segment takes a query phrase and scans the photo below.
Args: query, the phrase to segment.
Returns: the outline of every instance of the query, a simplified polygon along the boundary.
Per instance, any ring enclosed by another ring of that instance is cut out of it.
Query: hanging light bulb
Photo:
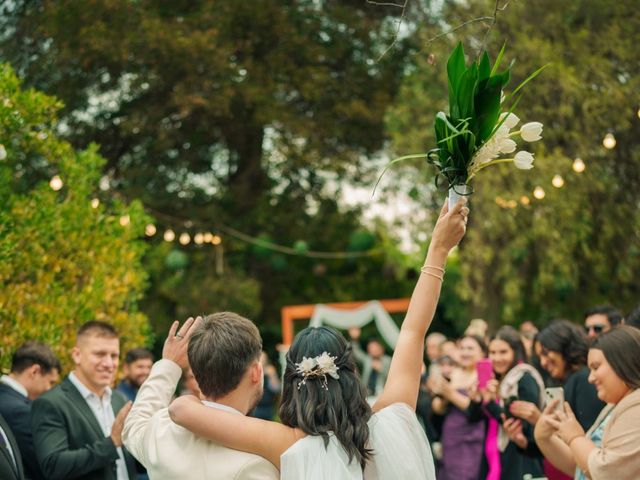
[[[523,205],[528,205],[530,204],[530,200],[528,196],[522,196],[520,199],[520,203]]]
[[[155,225],[151,224],[147,224],[145,228],[145,233],[148,237],[152,237],[156,233],[157,229],[156,229]]]
[[[535,198],[540,200],[544,198],[546,194],[543,188],[539,186],[536,186],[533,192],[533,194]]]
[[[222,240],[220,236],[216,235],[214,235],[211,242],[214,245],[218,245],[222,243]]]
[[[191,239],[190,235],[187,233],[185,232],[181,234],[179,238],[179,243],[182,245],[186,245],[190,243]]]
[[[204,243],[204,235],[201,233],[197,233],[194,237],[194,242],[198,245],[200,245]]]
[[[100,204],[100,200],[98,198],[94,198],[93,200],[92,198],[91,204],[92,208],[97,209]]]
[[[164,240],[168,242],[172,242],[175,238],[175,234],[173,230],[169,229],[165,231],[163,236]]]
[[[559,188],[563,187],[565,183],[564,180],[561,175],[556,174],[553,178],[552,181],[552,185],[557,188]]]
[[[203,235],[203,239],[205,243],[211,243],[213,239],[213,235],[211,232],[207,232]]]
[[[638,118],[640,118],[640,109],[639,107],[637,114]]]
[[[56,176],[52,177],[49,183],[50,188],[51,188],[55,191],[59,191],[63,186],[64,185],[62,180],[58,175],[54,175]]]
[[[604,138],[603,141],[603,146],[609,150],[615,148],[617,142],[613,134],[611,133],[607,133]]]
[[[580,158],[576,158],[573,163],[572,167],[575,172],[577,173],[581,173],[585,171],[586,166],[582,159]]]
[[[130,216],[128,215],[124,215],[120,217],[119,222],[121,226],[125,227],[129,225],[130,223]]]

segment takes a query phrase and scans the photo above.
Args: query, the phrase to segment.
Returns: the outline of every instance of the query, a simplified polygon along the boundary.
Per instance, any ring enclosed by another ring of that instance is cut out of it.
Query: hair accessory
[[[309,358],[305,357],[304,356],[301,362],[295,364],[297,373],[301,375],[304,378],[298,383],[297,387],[299,390],[301,386],[306,384],[306,380],[310,378],[319,377],[321,378],[322,386],[325,390],[328,390],[327,379],[327,375],[339,380],[338,372],[339,368],[335,363],[336,357],[324,351],[321,355]]]

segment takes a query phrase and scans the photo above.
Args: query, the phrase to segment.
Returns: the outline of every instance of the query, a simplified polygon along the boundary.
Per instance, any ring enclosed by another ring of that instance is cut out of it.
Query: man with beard
[[[125,445],[147,469],[151,479],[235,479],[239,480],[258,479],[279,480],[279,472],[270,462],[256,455],[230,449],[210,442],[173,423],[168,414],[168,407],[184,369],[190,366],[204,398],[202,402],[205,406],[243,415],[252,411],[262,395],[263,370],[260,361],[262,342],[258,329],[251,321],[231,312],[221,312],[202,318],[188,319],[178,331],[178,321],[172,325],[163,348],[163,358],[154,365],[148,378],[140,388],[133,407],[125,422],[123,437]]]
[[[115,389],[133,402],[140,387],[148,377],[153,363],[153,354],[148,350],[144,348],[135,348],[128,351],[125,355],[123,367],[123,378]]]

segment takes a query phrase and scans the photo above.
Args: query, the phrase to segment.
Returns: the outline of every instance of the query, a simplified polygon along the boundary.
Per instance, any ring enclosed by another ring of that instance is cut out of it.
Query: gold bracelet
[[[434,273],[421,269],[421,273],[428,275],[429,275],[438,279],[442,282],[443,282],[443,276],[440,276]]]
[[[425,264],[421,269],[421,270],[422,273],[426,273],[430,268],[433,269],[437,270],[441,272],[443,277],[445,273],[445,269],[443,267],[439,267]]]

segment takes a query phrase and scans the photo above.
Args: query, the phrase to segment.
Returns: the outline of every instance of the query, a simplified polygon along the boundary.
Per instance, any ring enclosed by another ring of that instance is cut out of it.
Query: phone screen
[[[476,365],[478,385],[477,389],[482,389],[486,388],[488,381],[493,378],[493,369],[491,360],[487,358],[478,361]]]

